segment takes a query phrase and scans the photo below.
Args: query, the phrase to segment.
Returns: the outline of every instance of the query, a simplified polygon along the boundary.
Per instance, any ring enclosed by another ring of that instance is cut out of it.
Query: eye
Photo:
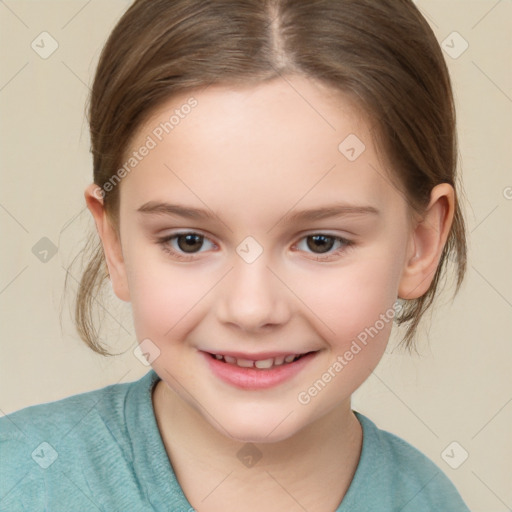
[[[338,255],[345,251],[349,248],[354,245],[353,241],[343,238],[327,234],[317,233],[305,237],[296,245],[299,249],[315,255],[317,260],[326,260],[331,257]],[[332,250],[337,244],[337,249],[333,251]]]
[[[193,260],[195,255],[200,253],[206,241],[211,245],[210,249],[217,246],[203,235],[196,232],[183,232],[170,235],[157,240],[163,251],[175,258],[184,261],[189,261]],[[331,258],[341,254],[354,245],[353,241],[344,238],[322,233],[316,233],[302,238],[296,246],[299,250],[315,255],[314,259],[327,261]],[[332,251],[335,246],[337,246],[336,250]]]
[[[206,240],[214,247],[216,246],[202,234],[194,232],[184,232],[182,233],[178,233],[162,238],[158,239],[158,243],[165,252],[172,255],[178,259],[187,261],[193,259],[193,256],[199,252]]]

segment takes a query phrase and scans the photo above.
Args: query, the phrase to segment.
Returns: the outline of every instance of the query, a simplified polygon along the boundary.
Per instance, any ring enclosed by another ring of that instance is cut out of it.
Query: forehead
[[[122,203],[133,209],[148,201],[174,199],[201,207],[208,206],[215,210],[249,217],[267,212],[288,210],[300,201],[301,206],[317,206],[323,202],[348,201],[383,207],[393,190],[375,151],[370,127],[355,105],[347,96],[308,79],[296,78],[281,78],[255,86],[231,87],[215,85],[174,96],[158,108],[137,132],[126,155],[125,160],[145,146],[150,147],[143,158],[139,156],[135,166],[122,183]]]

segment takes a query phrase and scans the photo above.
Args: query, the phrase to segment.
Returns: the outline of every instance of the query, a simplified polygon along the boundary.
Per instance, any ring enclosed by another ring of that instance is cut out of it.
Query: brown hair
[[[287,74],[298,74],[321,82],[353,97],[372,122],[375,140],[388,162],[392,162],[392,180],[415,212],[421,213],[429,202],[431,189],[444,181],[456,190],[454,220],[431,286],[422,297],[410,300],[403,296],[401,312],[394,318],[398,325],[406,324],[407,330],[402,341],[410,350],[421,317],[431,305],[448,260],[456,265],[458,292],[466,271],[466,234],[457,185],[457,146],[454,104],[449,74],[439,45],[429,25],[411,0],[136,0],[118,22],[102,50],[90,98],[89,118],[93,159],[94,183],[101,187],[117,172],[133,136],[144,121],[164,102],[176,93],[213,84],[255,84]],[[75,310],[75,322],[81,338],[96,352],[111,356],[100,343],[93,318],[96,296],[108,276],[103,250],[98,238],[79,285]],[[107,213],[118,231],[119,186],[102,192]]]

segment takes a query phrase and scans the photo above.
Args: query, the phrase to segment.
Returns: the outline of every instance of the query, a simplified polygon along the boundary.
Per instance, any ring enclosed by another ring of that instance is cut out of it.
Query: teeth
[[[267,369],[273,366],[274,361],[271,357],[270,359],[255,361],[255,366],[258,368],[263,369]]]
[[[278,356],[280,357],[276,357],[274,361],[274,365],[278,366],[283,364],[285,357],[283,356]]]
[[[245,367],[249,368],[254,366],[254,361],[250,360],[242,359],[237,359],[236,364],[241,367]]]
[[[284,364],[290,363],[294,361],[301,356],[292,354],[285,356],[279,356],[275,358],[270,358],[263,360],[257,360],[257,361],[240,358],[237,358],[229,356],[223,356],[218,354],[214,354],[215,359],[219,360],[223,360],[229,364],[234,364],[240,367],[248,368],[269,369],[275,366],[280,366]]]

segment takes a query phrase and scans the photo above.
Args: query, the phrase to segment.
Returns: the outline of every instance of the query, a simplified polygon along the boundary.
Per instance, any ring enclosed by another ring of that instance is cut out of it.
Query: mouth
[[[213,376],[230,385],[245,390],[262,390],[274,387],[292,379],[303,371],[317,356],[321,350],[301,353],[271,353],[257,354],[223,353],[219,354],[201,351]]]
[[[273,357],[268,357],[257,359],[250,359],[246,357],[235,357],[231,355],[208,353],[209,356],[219,361],[242,368],[254,368],[264,370],[268,370],[276,367],[290,364],[310,354],[314,353],[313,351],[305,353],[280,355]]]

